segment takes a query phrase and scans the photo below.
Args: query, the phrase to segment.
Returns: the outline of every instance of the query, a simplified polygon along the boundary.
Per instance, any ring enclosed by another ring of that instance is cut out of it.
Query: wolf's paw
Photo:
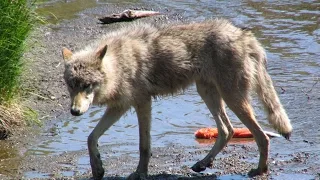
[[[104,170],[101,166],[101,168],[97,168],[93,169],[92,167],[92,171],[93,179],[96,180],[102,180],[102,179],[104,175]]]
[[[262,175],[268,172],[268,168],[267,167],[262,169],[261,168],[253,169],[252,169],[248,172],[248,176],[251,177]]]
[[[293,132],[288,132],[290,133],[281,133],[281,134],[286,140],[290,141],[291,133]]]
[[[90,162],[92,170],[93,179],[97,180],[101,180],[103,178],[104,174],[104,170],[102,166],[102,161],[100,159],[96,158],[92,159],[90,159]]]
[[[211,167],[212,166],[212,162],[210,163],[205,163],[201,161],[198,162],[191,167],[192,170],[196,172],[200,172],[204,171],[207,167]]]
[[[143,173],[134,172],[128,176],[127,179],[130,180],[146,180],[147,178],[147,174]]]

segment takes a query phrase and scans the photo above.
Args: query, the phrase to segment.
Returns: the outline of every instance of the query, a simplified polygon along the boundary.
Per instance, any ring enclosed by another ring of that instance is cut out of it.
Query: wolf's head
[[[102,60],[107,50],[107,46],[103,47],[94,52],[90,51],[84,51],[74,54],[69,50],[67,48],[63,48],[62,52],[63,58],[65,61],[65,68],[64,77],[66,84],[67,84],[71,99],[71,115],[79,116],[86,112],[92,103],[94,99],[95,93],[98,89],[104,77],[104,73],[101,68]]]

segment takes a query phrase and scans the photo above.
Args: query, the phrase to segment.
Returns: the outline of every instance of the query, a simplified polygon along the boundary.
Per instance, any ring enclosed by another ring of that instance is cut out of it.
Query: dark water
[[[274,80],[277,92],[294,126],[294,131],[291,143],[286,143],[281,139],[273,139],[271,143],[271,153],[275,154],[286,155],[302,151],[320,155],[320,81],[320,1],[264,1],[260,0],[250,1],[203,1],[199,0],[173,1],[158,0],[152,2],[160,7],[166,7],[172,11],[179,13],[183,16],[195,21],[213,17],[224,17],[230,19],[237,24],[251,28],[267,51],[268,61],[268,70]],[[209,112],[196,92],[195,87],[191,87],[181,95],[155,100],[153,104],[152,147],[162,147],[175,142],[189,146],[200,146],[192,134],[200,127],[216,126]],[[56,130],[60,135],[49,140],[41,142],[28,150],[29,153],[42,155],[53,154],[59,154],[65,151],[74,151],[86,149],[86,138],[105,110],[94,106],[88,113],[80,117],[70,117],[70,120],[58,124]],[[99,141],[100,145],[122,144],[122,152],[138,151],[138,131],[137,120],[133,109],[101,137]],[[51,17],[53,23],[57,23],[61,19],[67,19],[74,18],[76,13],[84,9],[107,3],[107,1],[77,0],[69,3],[59,2],[54,2],[50,5],[40,9],[43,13],[49,11],[56,15],[54,19],[49,13],[47,17]],[[268,124],[265,116],[260,105],[254,98],[254,107],[256,111],[257,118],[264,129],[272,130]],[[309,175],[295,174],[287,175],[282,173],[275,179],[310,179]],[[228,111],[229,115],[234,127],[244,127],[232,112]],[[25,173],[27,177],[42,177],[42,174]],[[315,166],[320,166],[320,160],[315,158],[313,162]],[[79,161],[87,162],[84,167],[89,167],[87,158]],[[123,1],[123,3],[134,3],[134,1]],[[66,14],[66,9],[71,10]],[[303,168],[296,166],[291,168]]]

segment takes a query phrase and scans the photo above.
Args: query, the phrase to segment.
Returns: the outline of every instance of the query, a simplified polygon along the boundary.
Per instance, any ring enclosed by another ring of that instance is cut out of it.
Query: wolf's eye
[[[91,84],[85,84],[83,87],[83,89],[90,89],[91,88]]]
[[[93,92],[93,88],[92,84],[87,84],[89,85],[85,85],[83,86],[83,90],[87,92],[88,93],[92,93]]]

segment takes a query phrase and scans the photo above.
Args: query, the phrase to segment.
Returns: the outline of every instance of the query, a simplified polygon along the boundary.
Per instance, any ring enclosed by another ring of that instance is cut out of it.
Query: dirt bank
[[[138,20],[141,21],[150,21],[159,23],[177,21],[189,21],[178,14],[174,13],[167,9],[162,9],[158,7],[135,4],[134,7],[128,5],[124,6],[112,5],[85,10],[79,14],[78,18],[71,20],[61,21],[60,23],[48,25],[40,28],[35,35],[37,41],[26,55],[26,57],[32,59],[33,63],[29,66],[28,71],[29,77],[25,83],[26,89],[31,90],[25,93],[28,97],[26,104],[40,112],[40,117],[47,120],[43,128],[38,130],[40,133],[35,132],[14,137],[10,141],[22,151],[20,152],[22,159],[15,175],[3,177],[0,176],[3,179],[22,178],[27,175],[24,173],[29,171],[28,178],[34,177],[31,172],[49,174],[48,179],[89,179],[91,176],[90,168],[81,168],[81,162],[77,162],[78,157],[85,157],[84,161],[89,162],[88,155],[86,150],[70,152],[65,152],[58,155],[35,155],[31,153],[27,153],[20,149],[27,149],[29,145],[54,134],[54,129],[56,122],[66,120],[70,116],[68,108],[69,104],[68,94],[62,77],[64,68],[61,56],[61,47],[67,47],[73,50],[77,50],[101,36],[106,32],[116,29],[126,23],[119,23],[108,25],[99,25],[96,16],[120,12],[127,8],[142,8],[158,10],[168,15]],[[213,167],[204,173],[193,173],[189,167],[202,158],[208,153],[209,146],[199,147],[175,145],[173,144],[166,147],[156,148],[152,148],[152,156],[150,166],[150,179],[214,179],[218,176],[228,179],[239,179],[246,178],[245,174],[252,168],[256,166],[257,162],[258,150],[254,143],[243,144],[232,144],[223,150],[214,163]],[[294,174],[294,173],[305,174],[307,178],[316,177],[318,167],[306,164],[312,158],[320,158],[303,152],[299,154],[293,154],[286,157],[282,157],[272,156],[269,161],[270,167],[270,174],[255,178],[258,179],[266,179],[272,176],[277,176],[277,173]],[[123,179],[135,169],[138,161],[138,152],[136,151],[125,154],[119,152],[106,146],[100,146],[100,151],[103,157],[103,163],[106,170],[105,179]],[[294,170],[287,169],[282,167],[289,165],[300,164],[305,163],[305,168],[298,168]]]

